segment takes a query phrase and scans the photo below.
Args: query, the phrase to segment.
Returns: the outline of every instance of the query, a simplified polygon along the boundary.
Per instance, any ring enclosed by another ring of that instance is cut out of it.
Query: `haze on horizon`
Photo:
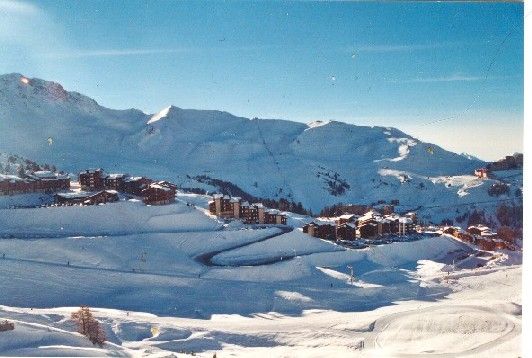
[[[247,117],[278,118],[306,122],[332,119],[360,125],[394,126],[424,141],[435,143],[455,152],[465,152],[486,160],[493,160],[523,149],[523,3],[491,3],[273,2],[162,2],[132,1],[115,2],[97,1],[0,1],[0,73],[16,72],[62,83],[66,89],[80,92],[111,108],[139,108],[148,113],[154,113],[171,104],[184,108],[216,109]]]

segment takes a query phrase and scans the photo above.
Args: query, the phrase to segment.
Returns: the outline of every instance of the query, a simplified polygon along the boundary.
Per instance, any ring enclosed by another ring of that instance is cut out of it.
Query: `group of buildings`
[[[51,193],[64,190],[68,190],[70,187],[70,177],[66,174],[61,174],[50,171],[35,171],[30,174],[26,174],[24,178],[13,175],[6,175],[0,174],[0,195],[9,195],[31,193],[38,192]]]
[[[500,171],[507,170],[518,169],[523,167],[523,153],[514,153],[516,154],[506,156],[502,159],[496,162],[488,163],[486,167],[476,169],[474,173],[478,178],[483,179],[488,178],[491,174],[492,171]]]
[[[442,233],[450,235],[462,241],[476,245],[483,250],[492,251],[498,249],[512,249],[510,245],[505,241],[499,238],[497,234],[492,231],[489,227],[482,225],[476,225],[472,226],[469,226],[467,230],[464,230],[458,227],[445,227]]]
[[[210,213],[222,218],[230,218],[241,219],[248,224],[275,224],[286,225],[287,220],[286,215],[282,214],[279,210],[266,208],[262,203],[255,203],[251,204],[247,201],[243,201],[240,197],[233,197],[221,194],[213,194],[213,200],[209,202],[209,209]]]
[[[161,205],[168,204],[174,201],[177,188],[176,185],[166,181],[155,181],[151,179],[143,177],[133,177],[127,174],[107,174],[101,169],[89,169],[79,173],[79,182],[82,192],[77,192],[59,193],[55,195],[55,202],[59,205],[78,205],[76,204],[89,205],[111,202],[119,200],[118,193],[120,192],[141,197],[144,203],[152,205]]]
[[[381,214],[373,210],[371,210],[362,215],[348,214],[341,215],[333,222],[314,221],[303,226],[303,232],[315,237],[327,240],[335,241],[340,240],[352,241],[359,238],[364,239],[376,239],[388,235],[407,235],[415,232],[415,226],[417,219],[415,213],[408,213],[403,216],[394,213],[386,214]]]

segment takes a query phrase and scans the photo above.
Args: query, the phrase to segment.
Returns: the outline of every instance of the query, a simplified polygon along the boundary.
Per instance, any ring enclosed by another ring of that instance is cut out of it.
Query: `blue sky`
[[[0,0],[0,73],[17,72],[62,83],[65,88],[83,93],[112,108],[139,108],[150,114],[170,104],[185,108],[218,109],[247,117],[280,118],[305,122],[332,119],[357,124],[395,126],[419,138],[458,152],[467,152],[485,159],[495,159],[505,154],[522,150],[523,112],[523,3],[352,2],[242,2],[114,1],[59,1],[17,2]]]

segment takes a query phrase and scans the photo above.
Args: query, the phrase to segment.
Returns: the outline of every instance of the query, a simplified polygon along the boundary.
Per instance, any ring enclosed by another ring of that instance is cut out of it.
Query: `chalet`
[[[390,215],[394,213],[395,209],[394,205],[388,204],[381,204],[374,206],[373,209],[376,210],[383,215]]]
[[[388,235],[392,233],[391,229],[392,227],[390,220],[380,217],[376,219],[378,224],[378,234],[381,235]]]
[[[372,238],[378,235],[382,235],[385,233],[391,233],[391,226],[389,221],[385,222],[381,216],[375,212],[376,211],[371,210],[359,218],[357,227],[358,227],[361,238]],[[383,224],[385,224],[384,231],[383,228]]]
[[[75,192],[61,193],[55,194],[54,198],[56,205],[64,205],[68,206],[73,205],[93,205],[107,203],[111,202],[115,202],[119,200],[118,193],[113,190],[104,190],[95,193],[87,192]]]
[[[208,202],[208,206],[210,214],[212,215],[216,215],[217,213],[216,208],[216,204],[214,200],[212,200]]]
[[[162,181],[160,182],[152,183],[142,190],[143,201],[145,204],[156,205],[163,205],[171,203],[175,201],[176,188],[173,184],[166,182]]]
[[[398,219],[398,234],[401,235],[406,235],[411,234],[415,232],[414,222],[411,218],[407,217],[402,217]]]
[[[79,183],[82,190],[98,190],[104,188],[104,179],[105,175],[102,169],[98,168],[99,169],[88,169],[83,172],[79,172]]]
[[[475,237],[473,235],[469,234],[468,233],[461,230],[456,230],[453,236],[454,236],[462,241],[470,243],[475,243],[476,241]]]
[[[417,218],[417,214],[414,212],[406,212],[408,213],[404,214],[404,217],[408,218],[412,220],[413,224],[416,224],[418,222]]]
[[[327,240],[334,241],[335,239],[335,226],[331,224],[325,223],[320,223],[312,222],[303,226],[303,232],[308,234],[311,236]]]
[[[377,223],[373,221],[365,221],[365,222],[358,225],[358,229],[360,237],[363,238],[373,238],[377,236],[378,234],[378,223]]]
[[[37,171],[27,175],[33,183],[34,191],[42,191],[48,193],[69,189],[70,187],[70,177],[65,174],[59,174],[49,171]]]
[[[343,223],[336,226],[336,240],[346,240],[351,241],[356,239],[356,225],[352,223],[346,222],[348,223]]]
[[[489,227],[482,225],[477,225],[475,226],[469,226],[467,230],[468,233],[472,235],[479,236],[483,238],[493,240],[498,239],[498,235],[492,231]]]
[[[503,170],[515,169],[523,167],[523,153],[516,153],[513,155],[509,155],[502,159],[498,161],[487,164],[487,169],[494,171]]]
[[[459,228],[455,227],[444,227],[443,231],[441,232],[444,234],[448,234],[454,236],[459,230]]]
[[[340,207],[339,209],[342,213],[346,214],[363,215],[372,209],[371,208],[371,207],[365,205],[361,205],[352,204],[348,205],[345,205]]]
[[[494,242],[495,248],[495,249],[502,250],[509,250],[513,248],[505,241],[500,239],[493,239],[492,241]]]
[[[91,195],[88,199],[88,204],[91,205],[100,204],[104,203],[115,202],[119,200],[118,192],[113,190],[104,190]]]
[[[128,177],[124,179],[123,186],[123,191],[126,193],[137,196],[142,196],[142,191],[147,188],[149,184],[150,184],[154,181],[150,179],[143,177]]]
[[[255,203],[251,204],[247,201],[242,201],[241,197],[231,197],[227,195],[219,194],[214,194],[213,199],[209,203],[209,212],[213,215],[225,218],[232,218],[241,219],[248,224],[286,224],[287,216],[277,211],[268,210],[262,203]]]
[[[399,232],[399,222],[400,216],[397,214],[390,214],[392,215],[388,215],[385,217],[388,221],[390,226],[390,233],[393,234],[398,234]]]
[[[255,205],[250,205],[249,202],[245,201],[240,204],[240,218],[244,220],[245,223],[249,224],[253,224],[258,223],[258,209]]]
[[[28,193],[35,192],[42,192],[51,193],[70,188],[70,179],[68,175],[59,174],[48,171],[38,171],[27,175],[27,178],[22,179],[14,175],[0,175],[0,195],[7,195]]]
[[[271,224],[286,225],[287,221],[286,215],[281,214],[279,210],[273,209],[269,209],[264,212],[264,221],[263,223],[267,224]]]
[[[354,214],[346,214],[339,216],[336,220],[336,225],[340,225],[348,223],[354,223],[356,224],[358,218],[359,217]]]
[[[480,249],[488,251],[492,251],[496,249],[496,245],[497,246],[495,241],[491,239],[482,237],[478,237],[475,241],[475,243]]]
[[[467,228],[467,232],[474,235],[482,235],[483,232],[491,231],[492,230],[483,225],[473,225],[475,226],[470,226]]]
[[[231,199],[228,195],[218,194],[213,194],[213,201],[209,204],[209,208],[211,213],[217,216],[224,217],[234,217],[234,208],[231,204]],[[241,213],[241,207],[239,212]]]
[[[233,217],[238,218],[236,219],[240,218],[240,217],[241,207],[240,209],[241,198],[239,197],[231,197],[231,198],[229,201],[229,205],[233,214]]]
[[[474,173],[475,175],[476,176],[481,179],[485,179],[488,178],[489,170],[486,168],[478,168],[480,169],[476,169]]]
[[[117,173],[113,174],[110,174],[104,177],[104,186],[106,189],[110,189],[119,191],[123,191],[124,187],[125,179],[129,177],[128,174]]]
[[[271,218],[269,221],[267,218],[267,210],[265,206],[261,203],[253,203],[252,205],[256,208],[257,212],[257,220],[259,224],[262,224],[275,223],[275,214],[272,222]]]
[[[14,175],[6,175],[0,174],[0,194],[5,195],[10,195],[14,194],[25,193],[34,191],[33,184],[26,180],[20,178]]]

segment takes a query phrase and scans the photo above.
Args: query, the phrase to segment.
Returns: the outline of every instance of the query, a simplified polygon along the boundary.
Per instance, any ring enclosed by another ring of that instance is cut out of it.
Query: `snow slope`
[[[508,267],[502,266],[457,271],[450,275],[438,268],[438,263],[425,259],[424,269],[413,270],[413,276],[419,285],[417,296],[409,300],[401,300],[401,289],[389,293],[395,302],[377,309],[342,311],[326,309],[306,309],[297,314],[287,314],[278,311],[289,307],[312,306],[315,295],[304,294],[299,286],[278,283],[279,288],[272,293],[274,298],[271,310],[248,315],[220,313],[206,319],[176,317],[138,312],[99,308],[92,309],[96,317],[104,326],[109,340],[101,349],[91,345],[87,340],[75,333],[73,324],[68,319],[75,307],[41,308],[20,308],[0,305],[0,319],[8,319],[16,324],[15,331],[0,334],[0,354],[5,355],[60,355],[167,356],[171,354],[187,352],[200,357],[225,356],[246,357],[250,356],[293,357],[354,356],[368,357],[383,356],[438,356],[513,357],[521,355],[521,266]],[[374,286],[364,285],[358,280],[351,286],[346,278],[344,285],[332,289],[337,299],[350,300],[356,295],[368,300],[377,299],[382,292]],[[446,300],[430,299],[435,287],[446,290]],[[230,296],[232,300],[241,301],[244,297]]]
[[[110,171],[121,171],[170,179],[186,187],[202,187],[192,176],[203,175],[232,182],[254,196],[274,198],[287,197],[315,211],[336,202],[371,203],[380,200],[399,199],[406,204],[411,204],[412,193],[425,203],[460,202],[464,198],[455,190],[443,190],[443,184],[431,182],[427,177],[432,177],[470,173],[483,162],[446,151],[436,145],[425,143],[394,128],[357,126],[334,121],[306,124],[282,120],[266,119],[250,119],[234,116],[226,112],[207,110],[189,110],[171,106],[154,115],[145,114],[137,110],[112,110],[100,106],[93,100],[78,93],[65,91],[60,84],[32,78],[27,84],[21,82],[22,74],[0,75],[0,150],[19,154],[36,160],[54,163],[63,169],[73,172],[89,167],[103,167]],[[382,170],[400,171],[423,179],[424,189],[383,174]]]
[[[100,235],[151,232],[181,232],[214,230],[222,226],[219,222],[190,207],[178,202],[170,205],[158,206],[147,206],[139,200],[131,200],[92,206],[83,206],[11,209],[0,209],[0,235],[7,236],[42,236],[95,235]]]
[[[257,243],[241,248],[221,253],[213,257],[214,264],[229,266],[242,266],[251,263],[258,263],[266,262],[279,257],[283,257],[290,258],[295,256],[306,255],[317,252],[342,251],[342,248],[330,242],[312,237],[298,230],[293,231],[276,237],[267,241]]]
[[[521,328],[520,306],[521,253],[481,253],[450,237],[426,237],[416,241],[375,246],[359,250],[346,249],[285,228],[255,228],[238,225],[223,225],[198,209],[179,203],[158,207],[144,206],[135,201],[88,207],[47,208],[1,210],[1,226],[4,236],[0,241],[0,317],[15,322],[15,331],[0,334],[0,355],[69,355],[164,356],[189,353],[211,358],[215,352],[239,356],[305,356],[354,355],[381,356],[437,353],[452,356],[468,353],[480,356],[494,354],[501,357],[518,355]],[[107,331],[108,343],[101,348],[93,346],[75,332],[69,314],[83,303],[95,308],[95,315]],[[181,200],[202,203],[201,196],[180,196]],[[130,219],[120,220],[124,212]]]

